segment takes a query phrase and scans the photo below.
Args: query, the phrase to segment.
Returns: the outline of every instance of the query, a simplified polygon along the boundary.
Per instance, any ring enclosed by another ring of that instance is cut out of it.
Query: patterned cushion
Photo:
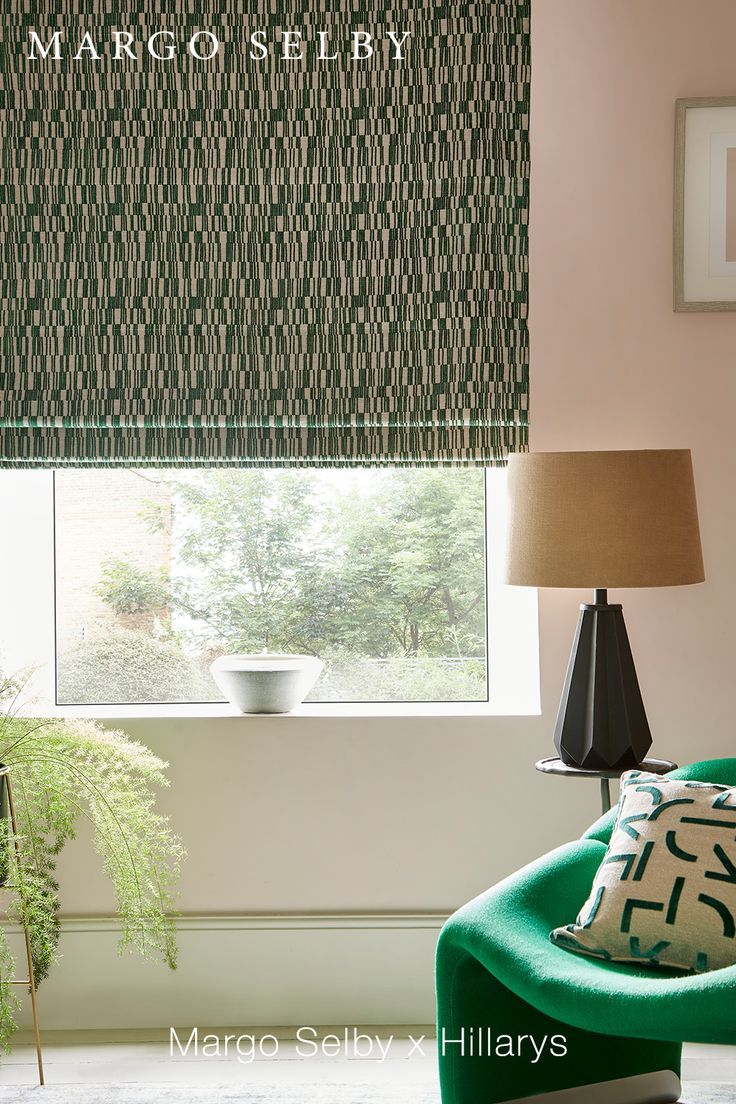
[[[621,802],[608,849],[595,877],[589,897],[574,923],[552,931],[550,939],[562,948],[608,961],[634,963],[704,972],[736,963],[736,789],[714,784],[663,778],[636,770],[623,774]]]

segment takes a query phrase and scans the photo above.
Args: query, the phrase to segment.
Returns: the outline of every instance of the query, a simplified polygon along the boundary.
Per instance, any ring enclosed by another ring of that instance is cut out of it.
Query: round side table
[[[617,779],[629,769],[639,769],[654,774],[663,775],[677,768],[677,764],[671,761],[654,758],[647,758],[632,768],[627,767],[619,769],[604,770],[588,769],[566,764],[558,757],[550,757],[539,760],[535,765],[535,769],[543,773],[578,778],[595,778],[600,780],[602,808],[603,814],[611,809],[610,784],[610,779]]]

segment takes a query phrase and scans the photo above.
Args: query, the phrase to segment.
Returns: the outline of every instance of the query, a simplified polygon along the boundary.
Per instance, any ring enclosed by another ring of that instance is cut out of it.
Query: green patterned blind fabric
[[[353,0],[329,0],[302,6],[270,0],[4,0],[0,14],[1,260],[0,465],[239,463],[259,464],[502,463],[507,452],[526,448],[528,387],[527,286],[529,3],[411,0],[365,5]]]

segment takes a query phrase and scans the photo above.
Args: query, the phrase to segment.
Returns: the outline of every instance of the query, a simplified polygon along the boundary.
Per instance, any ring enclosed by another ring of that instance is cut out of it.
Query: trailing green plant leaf
[[[0,870],[8,869],[11,884],[22,886],[9,909],[9,916],[20,921],[24,909],[29,923],[36,982],[46,977],[56,958],[59,936],[59,888],[55,876],[56,858],[67,841],[73,837],[80,817],[90,821],[95,844],[113,886],[122,927],[119,950],[132,949],[149,958],[160,958],[173,969],[176,965],[174,894],[183,848],[178,838],[169,829],[167,819],[155,811],[155,790],[167,785],[166,764],[141,745],[117,731],[108,731],[91,721],[27,720],[8,713],[0,719],[0,762],[10,766],[21,868],[16,867],[14,841],[7,822],[0,824]],[[13,996],[4,979],[8,976],[7,947],[0,936],[0,1045],[5,1044],[15,1028]]]
[[[6,1052],[10,1049],[9,1041],[16,1029],[16,1023],[15,1019],[20,1007],[20,1002],[12,985],[15,969],[14,961],[7,940],[5,932],[0,928],[0,1048]]]

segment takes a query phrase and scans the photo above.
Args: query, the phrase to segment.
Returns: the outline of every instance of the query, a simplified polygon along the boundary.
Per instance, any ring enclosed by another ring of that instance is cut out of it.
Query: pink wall
[[[674,103],[677,96],[736,95],[736,5],[730,0],[533,0],[531,294],[532,448],[539,449],[689,447],[694,451],[707,579],[705,586],[621,594],[657,746],[662,754],[690,758],[736,750],[736,725],[732,719],[736,660],[736,313],[675,314],[672,309],[672,206]],[[573,594],[547,591],[542,596],[543,710],[552,719],[575,615]]]

